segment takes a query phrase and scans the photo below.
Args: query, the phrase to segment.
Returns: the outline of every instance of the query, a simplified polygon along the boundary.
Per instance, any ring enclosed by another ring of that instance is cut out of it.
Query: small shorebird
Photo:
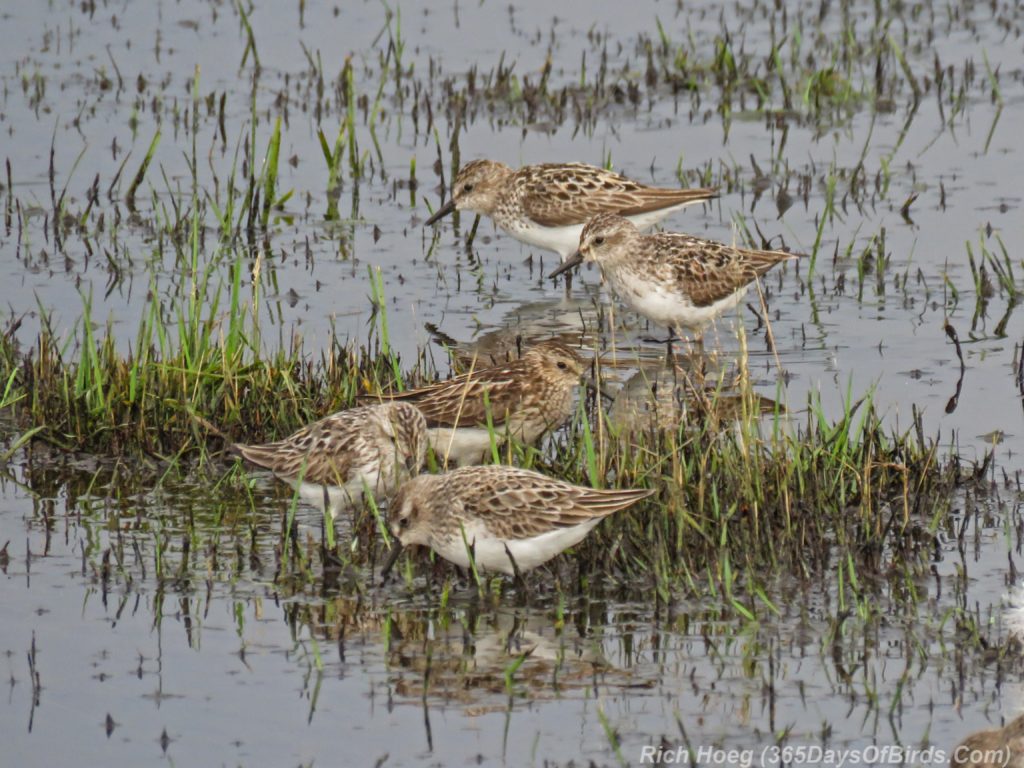
[[[678,333],[685,329],[693,331],[700,342],[704,327],[725,311],[738,305],[750,284],[780,262],[798,258],[797,254],[781,251],[771,251],[740,248],[679,233],[659,233],[644,235],[626,218],[610,214],[602,214],[589,221],[582,232],[577,253],[550,274],[555,277],[585,261],[597,262],[613,290],[630,307],[653,322]]]
[[[661,433],[677,433],[681,426],[690,434],[714,433],[746,418],[756,419],[774,412],[787,413],[782,404],[756,393],[746,393],[736,388],[723,371],[712,377],[709,384],[706,372],[699,370],[688,370],[677,363],[673,366],[641,367],[617,390],[608,411],[608,422],[619,439],[630,442]]]
[[[604,490],[577,486],[533,471],[502,465],[464,467],[441,475],[422,475],[404,484],[390,503],[388,517],[390,529],[396,540],[381,575],[385,577],[397,559],[401,546],[418,544],[429,547],[442,557],[462,567],[470,566],[470,555],[479,569],[514,575],[538,566],[578,543],[605,517],[652,495],[653,489]]]
[[[452,185],[451,198],[426,221],[427,227],[456,210],[466,210],[491,217],[497,226],[521,242],[556,252],[563,262],[576,252],[584,224],[596,214],[615,213],[626,217],[640,228],[651,227],[682,207],[716,198],[719,194],[717,188],[672,189],[646,186],[611,171],[581,163],[552,163],[523,166],[517,170],[499,162],[481,159],[472,161],[460,169]]]
[[[491,432],[488,428],[488,414],[495,435],[499,440],[509,434],[525,443],[534,443],[547,432],[563,424],[573,413],[573,392],[583,376],[584,364],[578,353],[562,342],[550,340],[528,347],[519,359],[493,366],[471,369],[460,376],[410,391],[379,395],[385,399],[410,403],[416,406],[426,418],[431,446],[439,458],[458,465],[479,463],[491,448]]]
[[[417,408],[405,403],[387,403],[353,408],[330,415],[279,441],[261,445],[234,444],[233,449],[250,462],[271,471],[298,491],[301,498],[323,511],[329,511],[333,520],[342,510],[354,507],[366,491],[379,500],[393,492],[403,480],[417,474],[424,464],[428,445],[426,420]]]

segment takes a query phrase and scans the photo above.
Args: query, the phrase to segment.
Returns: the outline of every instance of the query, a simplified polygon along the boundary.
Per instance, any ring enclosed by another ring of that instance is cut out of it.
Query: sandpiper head
[[[428,444],[428,430],[425,418],[418,408],[408,403],[398,402],[379,406],[386,409],[386,423],[384,428],[394,443],[397,458],[411,475],[417,475],[425,463]]]
[[[613,214],[599,214],[591,219],[585,226],[581,233],[578,252],[585,261],[601,262],[621,252],[621,248],[626,245],[640,233],[637,227],[626,218]]]
[[[437,475],[421,475],[404,483],[389,503],[388,516],[388,523],[391,534],[402,546],[419,545],[430,546],[430,528],[429,511],[426,503],[432,490],[431,486],[437,482]]]
[[[606,263],[620,257],[628,257],[630,250],[627,246],[635,238],[640,236],[640,232],[632,222],[625,218],[616,214],[604,213],[591,218],[583,228],[577,252],[549,274],[552,279],[586,261]]]
[[[562,386],[571,387],[579,383],[584,373],[585,365],[579,354],[569,346],[560,341],[554,340],[549,340],[533,345],[523,353],[523,359],[536,369],[537,376],[545,380]]]
[[[513,170],[505,164],[485,159],[473,160],[461,168],[453,181],[450,200],[425,222],[427,226],[432,225],[445,216],[457,210],[466,210],[485,215],[491,215],[497,207],[500,194]]]

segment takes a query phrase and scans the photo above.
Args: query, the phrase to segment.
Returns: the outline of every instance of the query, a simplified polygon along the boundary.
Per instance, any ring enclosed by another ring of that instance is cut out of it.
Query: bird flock
[[[279,441],[260,445],[233,445],[234,452],[289,484],[302,499],[334,518],[369,498],[386,503],[393,550],[381,573],[386,577],[404,546],[421,545],[458,566],[516,575],[540,565],[578,543],[606,517],[653,495],[654,489],[595,489],[513,466],[482,464],[506,440],[532,444],[567,421],[574,411],[574,391],[582,383],[595,387],[578,352],[560,340],[547,340],[528,347],[517,360],[490,366],[472,366],[460,376],[416,389],[361,397],[363,404],[328,416]],[[492,160],[475,160],[462,167],[452,183],[450,198],[425,223],[430,227],[457,210],[490,217],[499,228],[522,242],[558,253],[562,263],[549,277],[565,276],[567,292],[572,269],[583,262],[596,262],[613,293],[631,309],[669,330],[669,338],[689,332],[698,343],[707,324],[740,302],[749,285],[775,265],[798,257],[786,251],[744,249],[679,233],[640,233],[683,207],[717,198],[716,188],[672,189],[647,186],[608,170],[578,163],[528,165],[516,170]],[[429,449],[445,473],[424,474]]]

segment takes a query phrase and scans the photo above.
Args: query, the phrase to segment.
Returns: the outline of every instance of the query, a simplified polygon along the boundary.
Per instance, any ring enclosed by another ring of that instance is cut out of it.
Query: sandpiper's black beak
[[[582,252],[578,251],[576,253],[549,274],[548,277],[553,279],[582,263],[584,259]]]
[[[381,577],[382,583],[386,582],[388,575],[400,556],[402,549],[402,543],[396,538],[392,538],[391,545],[391,551],[381,571]]]
[[[425,221],[424,226],[432,226],[444,217],[456,211],[456,205],[454,199],[450,199],[429,218]]]

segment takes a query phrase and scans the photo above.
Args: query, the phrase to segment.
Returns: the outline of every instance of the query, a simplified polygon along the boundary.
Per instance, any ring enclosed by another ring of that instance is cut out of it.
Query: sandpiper
[[[601,214],[588,222],[581,235],[577,253],[550,274],[551,278],[586,261],[598,262],[603,275],[619,298],[648,319],[677,333],[689,329],[700,340],[704,328],[722,313],[738,305],[750,284],[780,262],[797,258],[797,254],[782,251],[744,249],[679,233],[659,233],[644,235],[628,219],[612,214]]]
[[[558,253],[563,262],[577,250],[583,225],[592,217],[601,213],[615,213],[626,217],[640,228],[651,227],[682,207],[718,197],[718,188],[671,189],[646,186],[614,172],[582,163],[552,163],[523,166],[517,170],[499,162],[481,159],[470,162],[460,169],[453,183],[451,198],[426,221],[427,227],[456,210],[466,210],[491,217],[498,227],[522,242]]]
[[[298,491],[301,498],[323,511],[329,511],[333,520],[342,510],[353,508],[367,491],[379,500],[391,494],[401,482],[419,472],[425,461],[428,443],[426,420],[415,406],[405,403],[387,403],[353,408],[330,415],[279,441],[260,445],[235,444],[232,448],[249,461],[270,471]]]
[[[617,438],[626,442],[645,440],[660,433],[677,433],[681,427],[688,435],[712,434],[746,418],[756,419],[765,414],[786,413],[784,405],[764,396],[736,388],[731,376],[723,371],[709,373],[701,369],[689,369],[675,361],[671,367],[640,365],[637,370],[617,391],[608,411],[608,423]],[[690,357],[680,362],[694,362]],[[703,358],[700,363],[710,362]]]
[[[422,545],[432,548],[438,555],[462,567],[468,567],[472,559],[478,569],[514,575],[538,566],[578,543],[604,518],[654,494],[652,489],[604,490],[578,486],[533,471],[501,465],[458,468],[442,475],[422,475],[405,483],[390,502],[388,517],[389,525],[396,542],[381,574],[385,577],[397,559],[401,545]]]
[[[562,342],[549,340],[527,348],[519,359],[496,365],[471,369],[460,376],[410,391],[379,395],[384,398],[414,404],[423,414],[427,421],[430,442],[436,455],[446,463],[462,465],[480,462],[490,450],[492,430],[488,428],[488,419],[499,442],[509,435],[529,445],[564,423],[573,413],[573,392],[583,376],[584,364],[578,353]]]

